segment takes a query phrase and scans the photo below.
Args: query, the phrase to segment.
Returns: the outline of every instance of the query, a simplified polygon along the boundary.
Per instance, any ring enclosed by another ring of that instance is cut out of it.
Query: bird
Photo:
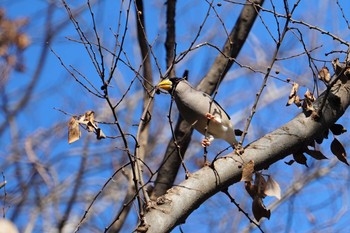
[[[229,116],[225,111],[211,96],[206,93],[196,89],[184,78],[179,78],[175,77],[173,78],[167,78],[161,81],[157,85],[157,90],[161,89],[169,92],[173,96],[179,112],[183,119],[185,119],[191,126],[205,137],[202,141],[202,146],[207,147],[215,138],[224,140],[236,149],[239,144],[235,137],[235,131]]]

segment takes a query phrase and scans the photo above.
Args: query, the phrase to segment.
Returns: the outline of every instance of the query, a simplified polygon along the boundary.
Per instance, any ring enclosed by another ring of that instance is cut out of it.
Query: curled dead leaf
[[[295,96],[291,96],[293,97],[290,97],[286,105],[287,106],[292,105],[290,104],[294,103],[296,97]]]
[[[263,203],[262,198],[256,197],[255,197],[252,204],[252,211],[254,216],[257,221],[260,221],[261,218],[264,217],[268,219],[270,219],[271,214],[270,210],[266,209],[266,208]]]
[[[296,96],[294,100],[294,104],[299,108],[303,105],[302,104],[301,100],[299,96]]]
[[[85,112],[84,117],[84,122],[87,122],[86,125],[89,132],[93,132],[93,131],[98,128],[97,127],[95,123],[94,115],[94,111],[88,110],[90,111]]]
[[[96,135],[98,140],[100,140],[106,138],[106,136],[100,128],[97,128],[96,131]]]
[[[316,99],[313,94],[313,93],[308,90],[307,90],[304,95],[305,98],[309,100],[311,101],[309,102],[314,102]]]
[[[328,159],[321,151],[315,150],[310,150],[309,149],[305,150],[306,153],[317,160]]]
[[[332,65],[333,69],[337,76],[338,75],[342,72],[342,71],[344,67],[344,65],[339,62],[339,58],[334,58],[336,59],[332,60]]]
[[[329,82],[331,78],[331,77],[328,67],[324,66],[325,67],[322,67],[318,74],[318,78],[324,82],[326,83],[330,83]]]
[[[289,95],[289,99],[286,105],[287,106],[288,106],[295,102],[296,101],[297,93],[297,92],[299,88],[299,84],[297,83],[293,83],[293,85],[291,91]]]
[[[255,161],[251,160],[247,163],[243,164],[242,175],[241,181],[253,181],[254,166],[254,162]]]
[[[305,156],[302,152],[297,152],[293,154],[293,156],[294,160],[298,163],[306,166],[307,167],[308,167],[307,163],[305,162],[307,162],[307,158]]]
[[[267,180],[266,185],[264,191],[265,195],[269,196],[273,196],[277,198],[277,199],[281,199],[281,190],[279,185],[270,175]]]
[[[88,121],[86,125],[88,132],[93,132],[93,131],[98,129],[98,128],[95,123]]]
[[[68,143],[72,143],[80,139],[81,134],[78,121],[73,117],[71,117],[68,123]]]
[[[331,144],[331,150],[334,155],[342,162],[348,165],[349,167],[349,164],[346,157],[347,157],[346,152],[342,144],[335,138],[334,138]]]
[[[346,128],[342,127],[344,126],[340,124],[333,124],[330,128],[331,132],[335,135],[339,135],[344,133],[347,132]]]
[[[96,136],[98,140],[106,138],[106,136],[103,132],[97,125],[95,121],[94,111],[88,110],[90,111],[86,111],[83,115],[81,115],[78,117],[72,117],[69,122],[69,127],[68,142],[71,143],[79,139],[81,135],[80,129],[79,128],[79,124],[86,126],[87,131],[90,132],[95,132]]]
[[[316,113],[315,109],[313,105],[313,103],[315,100],[315,98],[312,93],[311,93],[308,89],[304,95],[305,99],[304,98],[303,104],[302,106],[305,111],[310,112],[308,111],[314,112]]]
[[[252,198],[253,200],[257,195],[257,191],[256,186],[251,183],[253,182],[247,181],[245,183],[245,188],[248,193]]]
[[[94,111],[88,110],[90,111],[86,111],[84,115],[86,121],[94,122]]]
[[[262,174],[258,172],[256,174],[255,172],[255,177],[254,184],[257,188],[257,195],[262,198],[264,198],[266,196],[264,191],[266,186],[266,181]]]

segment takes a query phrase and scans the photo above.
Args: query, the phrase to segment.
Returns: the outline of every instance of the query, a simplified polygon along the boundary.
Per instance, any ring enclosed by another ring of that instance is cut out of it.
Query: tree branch
[[[319,107],[325,97],[326,102],[319,119],[316,120],[308,114],[301,113],[292,120],[281,127],[250,144],[245,149],[244,154],[240,157],[232,153],[215,161],[212,167],[205,167],[191,175],[191,177],[175,187],[171,189],[164,195],[158,198],[152,209],[146,213],[145,218],[149,226],[147,233],[160,232],[168,232],[177,225],[185,221],[187,217],[205,201],[212,196],[231,185],[240,181],[242,170],[242,164],[247,162],[253,160],[255,164],[255,170],[259,170],[267,168],[274,163],[297,151],[304,146],[308,144],[337,121],[344,113],[347,108],[350,104],[350,82],[343,72],[337,82],[332,88],[331,93],[326,96],[324,91],[314,104],[315,107]]]
[[[207,74],[202,80],[198,86],[199,90],[212,94],[221,82],[227,73],[234,63],[234,59],[238,57],[238,55],[246,40],[252,27],[259,12],[260,8],[256,6],[262,6],[265,0],[254,0],[256,1],[247,0],[235,25],[231,31],[229,37],[226,41],[221,53],[219,53],[214,62],[212,66]]]
[[[176,76],[175,75],[175,71],[174,67],[172,67],[175,56],[175,45],[176,37],[175,24],[176,4],[176,0],[169,0],[165,3],[167,4],[166,23],[167,30],[166,35],[165,47],[166,49],[166,60],[167,68],[171,67],[170,74],[169,72],[170,77]]]
[[[142,170],[142,161],[145,161],[146,150],[148,146],[149,130],[151,115],[153,108],[153,97],[154,93],[151,94],[153,79],[151,62],[150,55],[149,44],[147,40],[147,36],[145,27],[145,14],[142,0],[135,0],[135,12],[137,20],[137,36],[143,62],[142,67],[143,68],[142,73],[144,78],[143,83],[144,87],[143,92],[143,113],[141,117],[138,129],[137,135],[136,158],[135,162],[137,170],[137,178],[143,193],[144,200],[147,204],[149,198],[144,184]],[[131,205],[127,205],[126,207],[122,206],[122,214],[118,214],[118,220],[112,227],[111,232],[119,232],[125,222],[131,207]],[[125,197],[125,204],[129,202],[131,198],[138,189],[134,187],[128,187],[128,191]],[[143,210],[140,208],[139,213],[141,220],[141,225],[143,222],[142,218],[143,216]],[[133,185],[131,181],[128,185]]]

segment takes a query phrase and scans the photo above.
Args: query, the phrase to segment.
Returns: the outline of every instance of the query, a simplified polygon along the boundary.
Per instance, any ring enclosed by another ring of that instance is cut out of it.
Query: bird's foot
[[[235,153],[239,156],[243,155],[244,151],[244,149],[241,144],[236,144],[234,145]]]
[[[205,115],[207,119],[212,120],[216,119],[215,118],[211,113],[206,113],[206,115]]]
[[[206,147],[210,146],[211,142],[209,138],[204,138],[201,143],[202,147]]]
[[[210,113],[206,113],[206,115],[205,115],[207,119],[208,119],[215,122],[220,123],[221,123],[221,119],[219,117],[215,116]]]

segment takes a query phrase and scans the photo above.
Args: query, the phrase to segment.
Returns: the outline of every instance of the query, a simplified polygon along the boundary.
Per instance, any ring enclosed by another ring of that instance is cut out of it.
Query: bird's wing
[[[219,103],[209,95],[208,94],[203,92],[208,98],[212,100],[215,105],[216,105],[225,113],[229,120],[231,119],[229,115]]]

